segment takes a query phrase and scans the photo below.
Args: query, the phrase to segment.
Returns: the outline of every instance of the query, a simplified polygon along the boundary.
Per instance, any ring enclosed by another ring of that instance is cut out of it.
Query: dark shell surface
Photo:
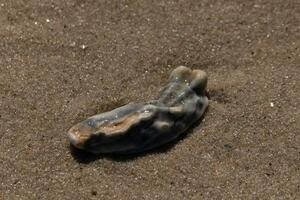
[[[186,67],[180,66],[171,73],[169,82],[162,91],[158,100],[151,101],[144,103],[131,103],[108,112],[102,113],[91,117],[73,126],[68,132],[68,136],[72,145],[77,148],[85,150],[94,153],[136,153],[149,150],[174,140],[194,123],[199,120],[205,111],[208,105],[208,99],[205,92],[207,81],[207,76],[205,72],[200,70],[192,70]]]

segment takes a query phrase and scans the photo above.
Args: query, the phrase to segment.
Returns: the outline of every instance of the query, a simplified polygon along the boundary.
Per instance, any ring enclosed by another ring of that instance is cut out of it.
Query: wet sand
[[[0,199],[223,199],[295,199],[300,196],[300,15],[300,4],[298,0],[214,1],[203,0],[199,1],[115,1],[78,0],[58,1],[26,1],[0,0],[0,179]],[[210,105],[202,121],[193,126],[183,137],[173,143],[146,154],[134,156],[104,155],[95,156],[71,149],[65,132],[74,124],[92,115],[106,111],[127,103],[149,100],[157,97],[159,89],[166,84],[170,71],[180,65],[205,70],[209,76],[208,90],[210,97]]]

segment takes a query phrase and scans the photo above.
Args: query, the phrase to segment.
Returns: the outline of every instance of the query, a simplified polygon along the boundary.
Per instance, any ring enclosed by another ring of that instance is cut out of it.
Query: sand
[[[300,21],[300,4],[298,0],[281,0],[157,1],[124,1],[70,0],[64,1],[38,0],[0,0],[0,178],[0,199],[181,199],[297,199],[300,195]],[[161,87],[165,85],[170,72],[179,65],[205,70],[209,76],[208,90],[210,97],[210,105],[203,119],[178,140],[155,151],[135,156],[101,155],[94,156],[71,149],[65,132],[74,124],[92,115],[109,110],[132,101],[137,102],[156,98]]]

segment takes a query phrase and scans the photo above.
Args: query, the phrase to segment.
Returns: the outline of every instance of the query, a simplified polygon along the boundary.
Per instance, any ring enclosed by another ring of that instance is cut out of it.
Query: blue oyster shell
[[[144,103],[131,103],[108,112],[102,113],[91,117],[79,123],[71,128],[68,132],[68,136],[72,145],[78,148],[94,153],[135,153],[149,150],[174,140],[195,122],[201,118],[208,105],[208,99],[205,91],[207,83],[207,76],[205,72],[200,70],[192,70],[184,66],[180,66],[171,73],[168,84],[162,91],[158,99]]]

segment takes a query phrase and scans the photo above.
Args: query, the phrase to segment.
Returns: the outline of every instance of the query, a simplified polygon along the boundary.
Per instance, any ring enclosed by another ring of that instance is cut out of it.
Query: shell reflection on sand
[[[200,119],[208,105],[208,99],[205,92],[207,81],[207,76],[205,72],[200,70],[192,70],[186,67],[180,66],[172,72],[169,79],[169,83],[162,91],[158,100],[151,101],[144,103],[130,103],[126,105],[104,113],[93,116],[85,120],[74,126],[67,132],[71,143],[74,147],[95,153],[135,153],[145,151],[157,147],[175,139],[195,122]]]

